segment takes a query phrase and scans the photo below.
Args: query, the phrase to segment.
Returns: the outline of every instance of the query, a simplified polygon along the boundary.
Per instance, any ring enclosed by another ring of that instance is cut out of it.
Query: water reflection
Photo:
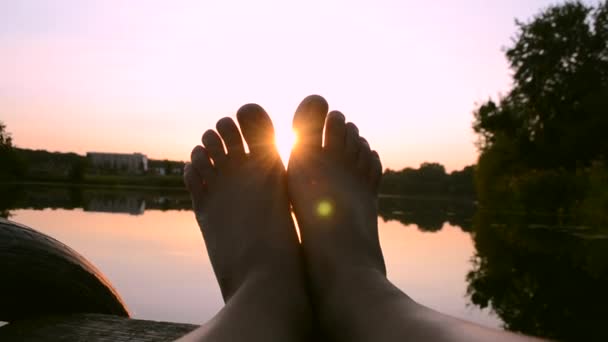
[[[555,228],[555,222],[544,222],[542,218],[501,215],[477,210],[472,200],[429,200],[410,198],[382,197],[379,202],[379,220],[380,236],[390,280],[416,300],[437,310],[485,325],[563,340],[608,340],[608,334],[602,327],[608,319],[605,309],[608,304],[608,236],[601,231],[580,227]],[[30,225],[67,243],[95,263],[115,285],[137,318],[199,323],[206,321],[221,307],[221,298],[198,230],[190,212],[190,201],[187,192],[175,190],[113,190],[51,187],[30,189],[13,187],[0,189],[0,214],[12,215],[11,219]]]
[[[506,329],[563,340],[608,340],[608,331],[604,328],[608,318],[606,311],[608,305],[608,237],[600,231],[582,227],[571,227],[561,230],[556,227],[539,224],[543,220],[537,219],[533,226],[529,222],[530,218],[500,216],[495,214],[480,212],[475,219],[473,235],[476,251],[472,269],[467,275],[468,293],[472,303],[482,308],[489,307],[501,318]]]
[[[379,201],[379,216],[386,221],[395,220],[405,225],[416,224],[420,230],[427,232],[436,232],[442,229],[445,223],[461,228],[464,231],[470,231],[473,217],[475,210],[475,204],[473,200],[469,198],[449,199],[434,199],[382,196]]]
[[[11,209],[70,209],[80,208],[92,212],[117,213],[125,213],[133,215],[141,215],[146,210],[190,210],[191,206],[189,195],[184,190],[166,189],[117,189],[95,188],[40,186],[35,187],[29,186],[15,186],[0,187],[0,191],[7,196],[1,196],[0,203],[0,213],[4,213],[4,217],[9,215]]]
[[[11,219],[30,226],[67,244],[93,263],[115,287],[135,318],[165,321],[193,323],[201,323],[209,319],[222,305],[222,299],[202,239],[191,212],[171,210],[172,211],[146,210],[143,215],[136,216],[125,213],[119,214],[112,214],[100,212],[86,212],[81,209],[47,209],[43,210],[19,209],[11,212]]]

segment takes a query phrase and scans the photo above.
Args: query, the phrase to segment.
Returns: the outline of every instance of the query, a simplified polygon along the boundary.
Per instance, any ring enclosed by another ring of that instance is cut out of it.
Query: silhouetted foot
[[[382,170],[378,154],[370,149],[368,143],[359,136],[357,127],[351,123],[345,124],[345,117],[337,111],[327,114],[328,106],[325,100],[318,96],[309,96],[299,106],[294,119],[294,126],[298,134],[298,143],[290,158],[288,170],[288,190],[302,236],[302,245],[314,296],[315,309],[325,336],[334,341],[525,341],[532,339],[482,327],[444,315],[418,304],[388,281],[378,237],[377,222],[377,189]],[[324,126],[325,130],[324,147],[321,143]]]
[[[204,237],[210,259],[225,301],[229,299],[247,279],[252,277],[293,279],[301,282],[301,262],[298,242],[289,208],[284,167],[274,145],[274,131],[271,120],[260,106],[252,104],[242,107],[236,115],[243,135],[251,152],[246,155],[240,131],[232,119],[224,118],[218,121],[216,127],[219,134],[212,130],[205,131],[202,140],[204,147],[196,146],[191,153],[191,163],[186,166],[184,179],[192,197],[195,214]]]
[[[202,139],[205,147],[197,146],[192,151],[191,162],[185,169],[185,180],[192,197],[195,214],[204,237],[210,259],[226,304],[222,310],[209,322],[182,339],[184,341],[232,341],[246,339],[253,341],[306,341],[312,330],[312,317],[299,245],[289,207],[285,170],[274,144],[274,130],[269,117],[259,105],[250,104],[240,108],[237,115],[241,133],[231,118],[220,119],[216,125],[219,135],[212,130],[206,131]],[[249,147],[250,153],[245,153],[241,132]]]
[[[378,239],[377,218],[377,189],[382,170],[378,154],[371,150],[366,140],[360,137],[356,125],[345,122],[345,116],[336,110],[327,115],[328,105],[322,97],[313,95],[303,100],[296,112],[294,119],[294,127],[298,135],[298,144],[291,153],[288,170],[288,185],[289,193],[301,234],[303,248],[311,282],[320,305],[329,292],[336,292],[340,284],[347,284],[368,273],[385,275],[386,271]],[[324,147],[322,141],[324,126],[325,130]]]

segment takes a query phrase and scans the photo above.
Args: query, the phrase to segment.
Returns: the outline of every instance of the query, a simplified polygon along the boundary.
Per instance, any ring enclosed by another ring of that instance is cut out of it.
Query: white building
[[[127,154],[111,153],[87,152],[87,158],[89,162],[89,166],[95,168],[103,170],[111,170],[122,171],[128,173],[142,173],[148,171],[148,159],[146,155],[139,153]]]

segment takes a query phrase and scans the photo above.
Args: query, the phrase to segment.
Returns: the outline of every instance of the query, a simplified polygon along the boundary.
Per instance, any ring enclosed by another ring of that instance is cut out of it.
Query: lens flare
[[[333,212],[333,207],[330,201],[326,200],[322,200],[318,203],[317,207],[316,212],[317,210],[317,215],[322,218],[327,218],[331,216]]]

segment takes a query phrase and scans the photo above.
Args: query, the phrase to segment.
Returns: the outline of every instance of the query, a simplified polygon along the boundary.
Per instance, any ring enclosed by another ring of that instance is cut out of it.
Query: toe
[[[218,121],[216,125],[217,131],[218,131],[226,146],[227,152],[229,156],[239,157],[244,156],[245,152],[243,142],[239,130],[233,120],[229,117],[225,117]]]
[[[260,106],[256,104],[248,104],[241,107],[237,113],[237,119],[241,128],[244,138],[252,155],[256,155],[277,154],[276,147],[274,143],[274,130],[272,122],[265,110]]]
[[[327,101],[322,97],[318,95],[312,95],[307,97],[301,102],[296,111],[293,122],[293,126],[298,138],[297,148],[308,148],[321,149],[323,130],[328,109]]]
[[[369,144],[365,138],[361,137],[359,139],[359,151],[357,159],[356,166],[361,175],[367,178],[369,173],[369,170],[371,162],[371,152]]]
[[[383,171],[381,161],[379,155],[376,151],[371,151],[371,159],[369,171],[369,180],[373,190],[377,192],[382,175]]]
[[[193,165],[190,163],[186,163],[184,167],[184,171],[183,178],[186,188],[190,193],[203,193],[205,191],[203,178],[195,171]]]
[[[215,131],[211,130],[207,130],[203,135],[202,140],[203,144],[216,167],[222,167],[226,160],[226,155],[224,149],[223,144],[219,135]]]
[[[346,124],[345,143],[345,147],[344,154],[347,162],[351,163],[355,163],[357,159],[360,146],[359,133],[358,128],[352,123],[350,122]]]
[[[195,212],[199,212],[203,209],[206,197],[207,189],[205,188],[203,178],[194,169],[193,164],[187,163],[184,169],[184,180],[187,188],[191,195],[193,205],[193,209]]]
[[[336,154],[343,153],[345,141],[346,128],[345,119],[344,115],[338,111],[333,111],[328,114],[326,122],[325,135],[325,142],[324,140],[325,148],[331,153]]]
[[[216,173],[215,169],[211,162],[207,151],[204,147],[200,146],[196,146],[191,153],[191,167],[204,182],[207,185],[211,184],[215,181]]]

